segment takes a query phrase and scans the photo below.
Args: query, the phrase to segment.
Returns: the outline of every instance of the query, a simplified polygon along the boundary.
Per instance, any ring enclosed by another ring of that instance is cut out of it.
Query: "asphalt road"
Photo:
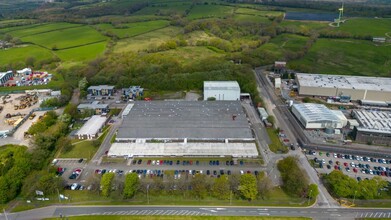
[[[162,206],[60,206],[52,206],[43,208],[27,211],[17,213],[7,214],[7,218],[10,220],[31,220],[52,217],[83,215],[143,215],[147,216],[156,215],[196,216],[288,216],[297,217],[301,216],[306,217],[310,217],[314,219],[342,219],[346,220],[351,219],[368,217],[377,218],[391,218],[391,209],[364,209],[360,208],[356,209],[339,208],[341,209],[329,208],[289,208],[283,207],[279,208],[261,207],[222,207],[182,206],[178,207]],[[4,213],[0,215],[0,220],[6,219]]]

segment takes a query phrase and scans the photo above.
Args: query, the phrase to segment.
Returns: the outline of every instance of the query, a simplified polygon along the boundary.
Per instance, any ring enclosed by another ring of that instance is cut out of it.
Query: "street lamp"
[[[353,206],[354,204],[357,191],[356,189],[355,192],[353,202]]]
[[[148,183],[147,188],[147,202],[149,206],[149,186],[150,186]]]
[[[307,205],[309,205],[310,200],[312,192],[312,188],[310,191],[308,200]]]

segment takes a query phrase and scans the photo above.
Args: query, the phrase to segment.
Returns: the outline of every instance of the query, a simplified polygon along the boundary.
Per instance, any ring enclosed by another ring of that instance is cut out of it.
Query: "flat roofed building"
[[[114,93],[114,86],[108,85],[101,85],[97,86],[92,86],[88,87],[87,91],[89,95],[94,96],[112,96]]]
[[[391,111],[381,111],[359,110],[354,110],[352,114],[354,118],[358,121],[359,125],[354,128],[353,133],[354,138],[358,142],[376,144],[380,144],[387,145],[391,144]]]
[[[76,137],[77,135],[78,139],[93,139],[98,137],[98,134],[99,132],[106,122],[107,118],[98,115],[94,115],[76,132]]]
[[[98,101],[95,101],[91,103],[83,103],[78,105],[77,108],[80,112],[82,112],[88,109],[89,109],[93,110],[95,114],[109,113],[109,105],[107,104],[103,104]]]
[[[13,72],[12,71],[9,71],[5,72],[0,72],[0,85],[2,85],[6,84],[7,81],[11,79],[10,78],[14,77],[13,76]]]
[[[336,75],[310,74],[302,73],[297,73],[296,77],[298,85],[299,95],[324,96],[350,96],[352,100],[362,100],[385,101],[391,101],[391,78],[377,77],[346,76]]]
[[[292,112],[300,122],[304,128],[309,129],[314,129],[335,128],[343,128],[343,123],[338,116],[324,105],[320,104],[308,103],[302,104],[292,104]],[[346,117],[345,120],[346,122]]]
[[[255,143],[198,143],[181,143],[176,142],[172,143],[113,143],[108,153],[108,156],[129,156],[127,157],[138,156],[155,157],[164,156],[191,156],[214,157],[226,156],[243,157],[257,157],[258,154]]]
[[[208,98],[216,98],[214,99],[221,101],[219,100],[231,101],[240,100],[240,87],[237,81],[204,81],[204,100],[208,100]]]
[[[185,139],[199,141],[216,141],[233,140],[254,141],[245,113],[243,111],[240,101],[145,101],[135,101],[134,104],[120,126],[116,137],[116,141],[133,141],[137,139],[156,140],[178,140],[182,141]]]

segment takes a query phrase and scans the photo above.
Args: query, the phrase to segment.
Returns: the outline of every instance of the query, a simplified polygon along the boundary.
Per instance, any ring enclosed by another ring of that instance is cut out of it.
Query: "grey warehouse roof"
[[[95,101],[91,103],[78,104],[77,109],[104,109],[108,107],[108,104],[102,104],[98,102],[100,101]]]
[[[239,90],[240,92],[240,87],[237,81],[204,81],[204,90],[216,90],[214,89],[223,90]]]
[[[312,122],[331,121],[339,121],[339,118],[329,109],[324,105],[320,104],[308,103],[305,103],[301,104],[293,104],[292,108],[295,108],[305,120],[307,122]]]
[[[88,87],[88,89],[95,90],[110,89],[114,89],[114,86],[108,85],[99,85],[97,86],[92,86]]]
[[[358,110],[354,110],[353,112],[354,116],[360,124],[361,125],[357,129],[361,131],[366,131],[382,133],[386,133],[390,134],[391,132],[391,111],[378,111]]]
[[[335,88],[356,89],[368,90],[383,91],[391,91],[391,78],[377,77],[348,76],[336,75],[313,74],[301,73],[297,73],[296,76],[299,82],[300,86],[315,87]]]
[[[246,116],[239,101],[136,101],[127,116],[118,130],[117,140],[138,139],[185,139],[183,138],[198,140],[231,139],[253,140],[253,136],[246,118]],[[234,121],[232,115],[236,116]]]

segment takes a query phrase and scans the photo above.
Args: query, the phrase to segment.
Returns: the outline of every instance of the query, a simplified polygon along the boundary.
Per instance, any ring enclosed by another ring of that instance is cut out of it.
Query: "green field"
[[[102,35],[91,27],[87,26],[82,26],[78,27],[58,30],[56,31],[39,34],[34,35],[26,37],[22,37],[21,40],[25,42],[31,42],[38,45],[51,49],[55,48],[59,49],[63,49],[72,47],[81,46],[92,43],[104,41],[108,38]]]
[[[375,46],[371,41],[366,41],[347,39],[318,39],[314,45],[310,49],[308,53],[301,59],[296,61],[292,61],[287,64],[292,68],[297,69],[301,69],[302,71],[326,74],[355,75],[361,75],[383,77],[390,77],[391,61],[391,46]]]
[[[118,36],[120,38],[130,37],[139,35],[148,32],[165,27],[169,25],[169,21],[165,20],[154,20],[156,21],[151,21],[132,23],[123,24],[125,28],[116,28],[114,27],[110,24],[102,24],[96,25],[105,32],[111,32]]]
[[[252,15],[268,17],[274,17],[279,16],[283,14],[283,12],[275,11],[265,11],[253,9],[245,8],[238,8],[235,12],[235,13],[240,14]]]
[[[184,14],[186,10],[190,8],[191,2],[176,2],[174,3],[154,4],[139,11],[138,11],[132,15],[163,15],[180,14]]]
[[[63,61],[72,61],[79,62],[91,60],[95,58],[106,50],[106,42],[99,42],[101,43],[89,44],[91,45],[82,46],[74,48],[55,51],[55,54]]]
[[[295,51],[301,50],[305,45],[308,39],[308,37],[300,36],[301,35],[287,34],[281,34],[274,38],[269,41],[269,43],[275,44],[279,46],[282,49],[292,51],[294,52]]]
[[[311,21],[299,21],[287,20],[283,20],[280,25],[283,27],[291,28],[291,29],[300,31],[301,32],[308,32],[311,30],[318,30],[323,29],[329,27],[327,22]]]
[[[53,31],[70,28],[81,26],[80,24],[62,23],[50,23],[48,24],[42,24],[36,25],[38,24],[22,27],[15,27],[13,28],[17,30],[13,30],[12,28],[9,28],[8,33],[15,37],[19,37],[20,38],[47,32]]]
[[[197,5],[192,8],[192,9],[187,17],[189,19],[211,18],[209,17],[223,18],[232,15],[234,11],[234,8],[229,6],[211,5]]]
[[[235,13],[234,18],[236,21],[245,22],[255,22],[266,23],[271,22],[267,17],[261,16],[252,15],[240,14],[236,14]]]
[[[59,157],[60,158],[87,158],[87,160],[91,159],[92,157],[95,153],[97,149],[97,147],[94,147],[91,140],[81,140],[74,145],[73,144],[73,149],[70,151],[66,153],[62,153]]]
[[[337,31],[345,31],[350,33],[354,35],[368,35],[376,37],[383,37],[387,36],[384,34],[389,33],[389,37],[391,37],[391,19],[381,18],[383,19],[367,18],[356,18],[352,19],[348,19],[344,24],[341,24],[340,28],[334,29]]]
[[[37,61],[40,60],[51,58],[54,56],[49,50],[33,45],[23,45],[22,47],[12,48],[5,50],[0,50],[0,66],[4,66],[10,63],[18,62],[19,61],[24,63],[27,57],[34,57]]]
[[[177,27],[170,26],[161,29],[155,30],[156,31],[146,33],[130,38],[123,39],[117,42],[116,47],[115,45],[114,50],[116,53],[120,53],[128,51],[135,51],[135,52],[144,50],[148,49],[153,46],[154,47],[158,46],[166,41],[176,37],[180,32],[181,29]]]

